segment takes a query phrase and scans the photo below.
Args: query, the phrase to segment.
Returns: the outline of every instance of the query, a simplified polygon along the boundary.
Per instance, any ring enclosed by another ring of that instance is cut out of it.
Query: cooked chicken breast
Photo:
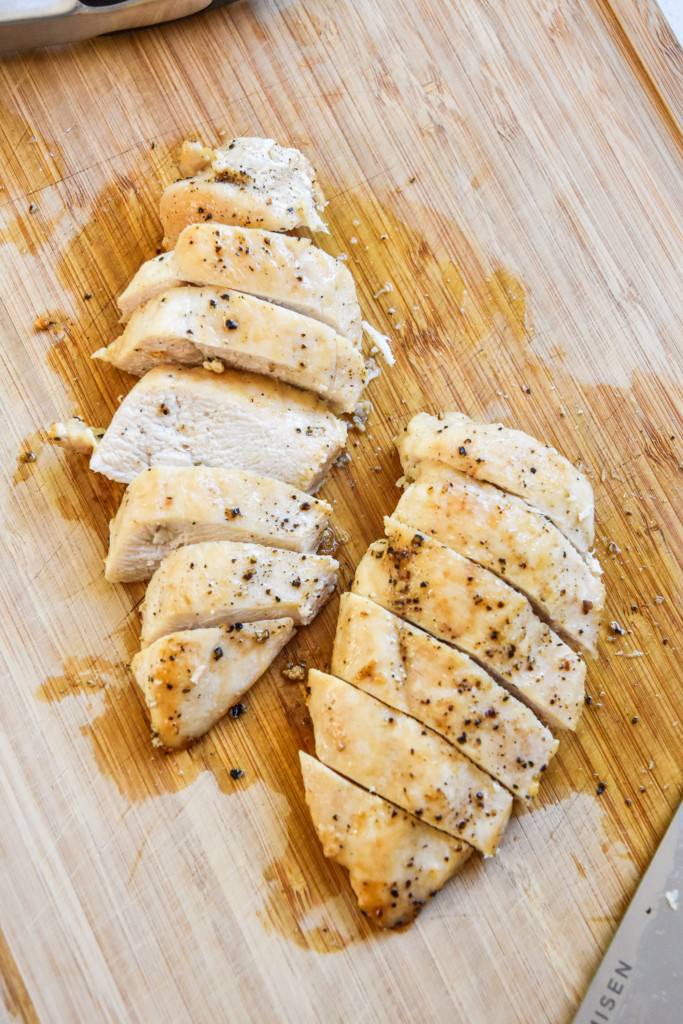
[[[297,149],[280,147],[274,140],[258,138],[234,138],[219,149],[213,150],[190,143],[185,146],[179,162],[180,173],[189,172],[193,175],[168,186],[161,198],[160,213],[165,233],[164,248],[172,249],[181,230],[189,224],[210,221],[233,225],[258,227],[270,231],[285,231],[303,227],[325,232],[327,228],[320,215],[326,204],[312,166]]]
[[[409,924],[429,900],[468,860],[474,850],[467,844],[433,828],[378,796],[370,793],[345,779],[314,758],[300,751],[300,759],[306,797],[312,820],[326,856],[348,869],[351,884],[362,912],[378,925],[389,928]]]
[[[190,225],[181,232],[175,247],[174,266],[184,281],[201,286],[214,285],[226,290],[232,289],[259,297],[321,321],[359,347],[362,331],[361,313],[353,277],[343,262],[313,245],[309,239],[282,235],[268,231],[210,223]]]
[[[111,522],[109,550],[105,565],[105,576],[111,583],[149,579],[171,550],[204,541],[226,540],[255,543],[302,552],[314,551],[329,520],[331,506],[276,479],[243,472],[203,466],[173,467],[157,465],[139,474],[128,487],[115,517]]]
[[[558,742],[527,707],[500,686],[469,657],[405,622],[368,599],[352,593],[344,593],[341,599],[330,672],[390,705],[417,719],[453,743],[474,762],[508,788],[519,800],[528,800],[538,793],[541,775],[558,748]]]
[[[164,253],[144,263],[119,298],[122,322],[127,322],[133,310],[173,287],[189,284],[242,292],[274,303],[323,322],[359,347],[362,334],[361,313],[352,276],[343,261],[314,246],[309,239],[255,229],[235,227],[211,222],[207,224],[191,224],[181,232],[174,251]]]
[[[97,447],[105,432],[105,428],[90,427],[79,417],[74,417],[64,422],[54,422],[50,428],[49,438],[52,442],[68,450],[84,455],[91,456]]]
[[[126,323],[135,309],[173,287],[181,285],[186,282],[178,275],[173,252],[167,252],[159,255],[143,264],[118,299],[118,305],[121,312],[121,322]]]
[[[255,544],[215,541],[190,545],[170,553],[163,561],[150,581],[142,608],[141,646],[146,647],[162,636],[186,629],[228,624],[236,624],[285,617],[291,618],[296,625],[308,624],[335,589],[338,563],[331,557],[297,553]]]
[[[111,363],[126,372],[141,375],[160,363],[202,364],[207,360],[217,359],[232,367],[271,376],[321,395],[336,412],[352,412],[359,400],[366,381],[366,371],[362,355],[349,341],[321,322],[266,301],[237,292],[226,292],[216,287],[199,288],[186,285],[173,288],[150,300],[133,312],[123,333],[107,347],[94,352],[94,357]]]
[[[476,423],[460,412],[449,412],[439,418],[423,412],[414,417],[395,440],[406,477],[411,480],[418,463],[426,459],[442,462],[475,478],[495,485],[522,498],[550,519],[557,527],[583,554],[592,547],[594,538],[594,501],[592,488],[586,477],[554,449],[517,430],[507,428],[498,423]]]
[[[417,528],[502,577],[525,594],[541,613],[551,619],[555,629],[593,655],[605,596],[599,563],[589,554],[585,561],[576,549],[548,519],[533,510],[520,499],[509,495],[494,486],[480,482],[442,463],[426,461],[418,464],[414,471],[415,482],[404,492],[392,517]]]
[[[139,473],[155,464],[186,466],[202,464],[246,471],[277,478],[303,490],[315,491],[345,442],[346,424],[334,417],[320,400],[291,386],[259,376],[228,370],[219,375],[203,369],[160,366],[147,373],[124,398],[90,462],[91,469],[115,480],[128,483]]]
[[[153,745],[167,748],[184,749],[209,730],[260,677],[295,632],[292,620],[287,618],[245,623],[238,631],[235,625],[184,631],[165,636],[134,656],[131,667],[149,710]]]
[[[478,768],[455,747],[408,715],[387,706],[368,694],[328,674],[312,670],[308,673],[308,704],[314,729],[317,755],[323,763],[430,824],[468,843],[488,856],[496,852],[511,810],[512,798],[504,788]]]
[[[367,597],[439,638],[452,643],[476,659],[497,676],[544,719],[550,727],[575,729],[584,703],[585,663],[534,614],[527,599],[490,572],[427,536],[390,518],[385,518],[386,538],[371,545],[356,570],[352,591]]]

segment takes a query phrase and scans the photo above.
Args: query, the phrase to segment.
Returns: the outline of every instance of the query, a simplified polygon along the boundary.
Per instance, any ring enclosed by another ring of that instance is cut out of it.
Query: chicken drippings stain
[[[45,431],[39,430],[28,435],[21,444],[17,458],[17,466],[13,476],[13,482],[15,486],[28,480],[32,477],[37,465],[39,453],[45,442]]]
[[[282,853],[268,863],[263,872],[265,898],[262,906],[256,912],[266,931],[276,933],[306,951],[323,954],[339,952],[354,943],[364,941],[373,935],[373,929],[358,912],[356,901],[345,871],[324,857],[304,807],[299,805],[286,821],[286,844]],[[310,836],[310,842],[302,843],[303,836]]]
[[[110,661],[92,656],[82,658],[72,657],[66,658],[63,665],[64,673],[47,677],[34,693],[35,698],[41,702],[59,702],[68,697],[89,692],[96,692],[113,683],[120,668]]]
[[[149,729],[142,698],[132,683],[123,687],[109,687],[105,690],[103,711],[91,721],[81,726],[80,731],[91,743],[97,769],[104,776],[112,780],[123,797],[135,803],[166,793],[178,793],[190,787],[207,771],[212,773],[220,791],[227,796],[243,790],[258,780],[256,774],[246,766],[247,754],[224,741],[221,731],[240,728],[229,716],[188,750],[165,752],[151,747]],[[245,775],[235,779],[229,773],[236,768],[245,769]],[[234,733],[229,740],[239,739]]]

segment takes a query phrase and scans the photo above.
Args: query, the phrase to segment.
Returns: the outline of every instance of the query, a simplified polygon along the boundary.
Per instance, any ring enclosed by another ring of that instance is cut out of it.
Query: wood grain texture
[[[683,124],[683,48],[654,0],[605,0],[605,4],[620,28],[636,62],[641,65],[651,90],[663,103],[674,126],[680,131]]]
[[[5,60],[0,67],[0,360],[3,409],[1,565],[3,712],[0,722],[0,899],[6,1016],[48,1022],[380,1022],[556,1024],[568,1021],[680,797],[683,714],[680,690],[682,519],[681,144],[613,20],[596,0],[511,0],[506,5],[396,0],[255,0],[167,26]],[[101,571],[108,524],[122,491],[45,442],[45,426],[74,412],[105,424],[132,380],[88,358],[116,333],[115,296],[160,242],[157,199],[173,172],[173,150],[188,135],[216,143],[227,135],[264,134],[301,147],[317,166],[330,203],[328,251],[347,253],[367,319],[391,335],[398,362],[369,388],[374,408],[367,433],[351,435],[352,464],[333,472],[322,494],[334,503],[344,584],[396,501],[400,469],[390,439],[416,411],[456,408],[540,435],[587,469],[596,487],[598,557],[605,564],[608,602],[598,661],[589,667],[590,704],[576,737],[565,737],[534,806],[516,814],[496,860],[468,864],[405,934],[380,934],[359,916],[344,872],[323,858],[305,809],[296,751],[313,747],[300,688],[279,673],[288,659],[324,669],[330,658],[337,601],[333,601],[247,696],[247,713],[220,726],[188,752],[165,757],[151,749],[141,705],[125,667],[137,646],[142,586],[108,586]],[[55,326],[34,330],[41,313]]]

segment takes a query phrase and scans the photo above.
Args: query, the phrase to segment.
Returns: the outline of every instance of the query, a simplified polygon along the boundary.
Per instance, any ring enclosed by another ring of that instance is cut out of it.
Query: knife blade
[[[232,0],[81,0],[0,0],[0,54],[78,41],[107,33],[149,26],[181,18],[228,3]]]
[[[681,1024],[683,1012],[683,803],[675,815],[631,901],[613,939],[574,1019],[573,1024],[639,1024],[653,1021],[657,1024]]]

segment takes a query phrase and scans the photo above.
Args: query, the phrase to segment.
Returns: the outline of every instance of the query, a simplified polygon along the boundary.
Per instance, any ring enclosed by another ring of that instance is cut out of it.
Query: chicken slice
[[[161,366],[149,371],[125,397],[90,461],[91,469],[117,481],[128,483],[143,470],[157,464],[188,466],[199,464],[242,470],[280,479],[305,491],[316,490],[345,442],[346,424],[334,417],[319,399],[285,384],[256,375],[230,370],[218,375],[204,369]]]
[[[189,225],[180,234],[174,251],[164,253],[144,263],[119,298],[122,322],[127,322],[134,309],[171,288],[182,285],[214,286],[255,296],[321,321],[359,347],[362,334],[361,312],[352,275],[343,262],[313,245],[309,239],[260,230],[211,223]]]
[[[76,453],[91,456],[98,446],[105,432],[105,428],[90,427],[79,417],[74,417],[64,422],[54,422],[50,428],[49,439],[55,444]]]
[[[110,524],[109,550],[105,565],[105,576],[111,583],[149,579],[167,554],[179,547],[205,541],[226,540],[255,543],[302,552],[314,551],[331,515],[331,506],[278,480],[249,473],[203,466],[173,467],[157,465],[139,474],[128,487],[115,517]]]
[[[599,563],[591,554],[584,560],[576,549],[552,523],[519,499],[441,463],[426,461],[418,463],[414,473],[415,482],[406,489],[393,514],[395,519],[415,527],[497,574],[522,591],[559,632],[593,655],[605,596]]]
[[[177,271],[173,251],[159,254],[143,264],[118,299],[118,305],[121,312],[121,322],[127,322],[135,309],[171,288],[186,283]]]
[[[430,898],[459,870],[472,854],[472,847],[428,825],[385,800],[353,784],[301,750],[299,754],[307,802],[313,823],[326,856],[348,869],[351,884],[362,912],[378,925],[390,928],[410,924]]]
[[[177,632],[163,637],[134,656],[131,666],[134,676],[149,709],[153,745],[167,748],[184,749],[210,729],[260,677],[295,632],[293,623],[290,617],[244,624],[239,630],[233,625]]]
[[[423,412],[415,416],[395,440],[406,477],[411,481],[418,463],[426,459],[442,462],[475,478],[495,485],[522,498],[553,521],[556,526],[584,554],[592,547],[594,539],[594,501],[592,488],[586,477],[554,449],[517,430],[507,428],[498,423],[478,423],[459,412],[448,412],[440,418]]]
[[[521,800],[531,799],[538,792],[541,775],[557,750],[558,742],[527,707],[500,686],[469,657],[405,622],[368,599],[352,593],[344,593],[341,599],[331,666],[331,672],[389,705],[414,717],[453,743],[474,762],[508,788]]]
[[[170,553],[163,561],[150,581],[142,608],[141,647],[147,647],[160,637],[180,630],[226,624],[239,625],[261,619],[288,617],[297,625],[308,624],[335,589],[338,562],[327,556],[304,554],[254,544],[225,541],[212,541],[187,546]]]
[[[575,729],[583,706],[585,663],[534,614],[527,599],[490,572],[427,536],[390,518],[385,518],[386,538],[371,545],[355,572],[353,590],[445,641],[453,643],[493,672],[552,727]]]
[[[411,717],[385,705],[374,697],[335,677],[312,669],[308,675],[307,689],[309,710],[314,729],[317,755],[323,763],[430,824],[468,843],[488,856],[495,854],[511,811],[512,797],[502,786],[479,769],[455,747]]]
[[[94,357],[111,363],[123,371],[141,375],[160,363],[202,364],[207,360],[218,359],[233,367],[274,377],[318,394],[337,412],[352,412],[359,400],[366,381],[366,371],[362,355],[349,341],[321,322],[255,297],[237,292],[224,292],[220,288],[185,285],[173,288],[152,299],[134,311],[123,333],[108,346],[95,352]]]
[[[253,226],[269,231],[285,231],[303,227],[325,232],[327,228],[320,215],[325,205],[323,193],[316,179],[314,169],[299,150],[279,146],[273,139],[241,137],[233,139],[218,149],[213,150],[190,143],[183,148],[179,162],[179,172],[192,174],[168,186],[161,197],[160,214],[165,233],[164,248],[172,249],[180,232],[188,224],[209,221],[241,226]]]
[[[343,262],[317,247],[308,239],[284,235],[257,229],[209,223],[190,225],[181,232],[175,247],[174,266],[184,281],[202,286],[214,285],[224,289],[233,289],[270,301],[321,321],[359,347],[362,333],[361,313],[353,277]]]

